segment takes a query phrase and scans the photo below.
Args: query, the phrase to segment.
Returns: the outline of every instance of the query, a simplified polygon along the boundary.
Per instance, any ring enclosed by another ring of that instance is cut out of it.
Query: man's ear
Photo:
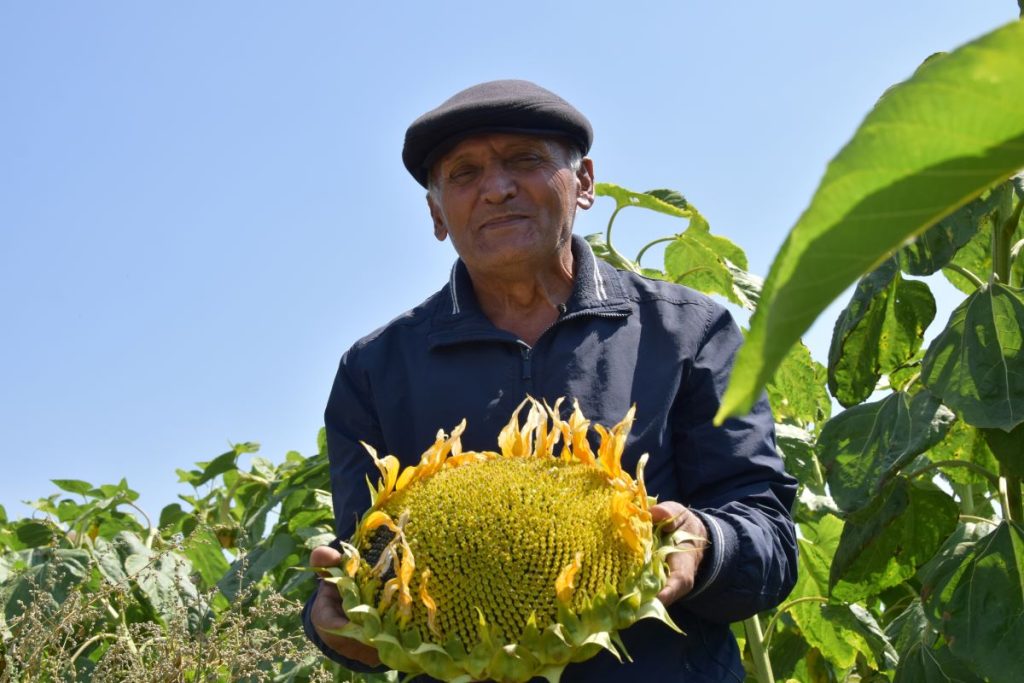
[[[576,174],[579,185],[577,193],[577,206],[582,209],[587,210],[594,204],[595,196],[595,187],[593,163],[589,157],[586,157],[581,160],[580,167]]]
[[[443,241],[447,238],[448,233],[441,210],[434,200],[429,191],[426,197],[428,205],[434,228],[434,235],[438,241]]]

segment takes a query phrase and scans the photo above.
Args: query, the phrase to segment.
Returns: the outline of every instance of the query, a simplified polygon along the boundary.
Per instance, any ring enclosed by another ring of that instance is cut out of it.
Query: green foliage
[[[881,375],[893,372],[912,359],[921,347],[923,331],[931,324],[935,314],[935,301],[928,286],[924,282],[902,278],[897,258],[891,258],[859,282],[850,303],[837,320],[829,355],[829,389],[842,405],[848,407],[866,400],[874,391]]]
[[[864,273],[878,266],[908,239],[915,236],[995,184],[1013,175],[1024,163],[1024,92],[1018,86],[1024,76],[1024,23],[1012,23],[950,53],[928,60],[909,80],[888,90],[841,152],[832,160],[812,201],[791,232],[771,268],[763,294],[720,411],[719,419],[748,409],[790,347],[827,305]]]
[[[949,645],[951,651],[973,671],[994,680],[1010,680],[1020,674],[1020,656],[1024,648],[1024,621],[1020,618],[1024,611],[1024,528],[1013,522],[1003,522],[991,533],[978,541],[965,559],[946,580],[931,602],[929,617]]]
[[[857,405],[837,415],[824,426],[818,441],[818,452],[826,471],[831,494],[841,509],[852,512],[866,505],[896,472],[942,439],[954,419],[954,415],[933,396],[925,392],[912,396],[902,392],[894,392],[879,402]]]
[[[256,453],[255,444],[241,444],[189,471],[179,470],[180,480],[193,486],[193,493],[162,509],[156,525],[133,502],[139,497],[126,483],[98,486],[79,480],[53,480],[60,493],[32,503],[42,516],[34,520],[0,520],[0,681],[144,680],[275,681],[389,681],[394,676],[352,674],[326,661],[302,634],[300,608],[315,587],[312,573],[298,570],[306,564],[309,550],[334,538],[324,440],[320,438],[321,452],[309,458],[290,452],[280,466],[253,455],[250,470],[241,469],[240,457]]]
[[[976,111],[1021,97],[1005,93],[1010,74],[1024,75],[1024,27],[1006,27],[956,53],[931,60],[909,82],[888,92],[829,170],[816,197],[782,249],[763,291],[734,244],[713,236],[706,220],[686,201],[665,208],[660,196],[610,186],[600,193],[617,199],[615,214],[627,206],[647,207],[689,221],[685,230],[647,245],[666,243],[664,269],[641,268],[617,252],[611,242],[611,224],[599,241],[602,256],[634,271],[679,282],[740,305],[759,303],[720,416],[745,407],[764,383],[775,416],[780,452],[802,486],[794,516],[799,525],[799,580],[788,601],[769,613],[765,634],[749,624],[741,638],[745,661],[761,683],[772,679],[759,653],[765,650],[776,675],[802,681],[1015,681],[1024,644],[1024,506],[1020,481],[1024,473],[1024,313],[1021,178],[1006,179],[1023,163],[1024,120],[1007,112]],[[795,338],[841,289],[866,270],[836,323],[826,371]],[[943,329],[926,346],[925,335],[935,316],[935,302],[925,278],[941,272],[967,295]],[[962,140],[932,139],[935,129],[958,127],[970,119],[982,146],[970,153]],[[833,416],[826,387],[845,410]],[[752,283],[743,299],[740,282]]]
[[[995,282],[977,289],[954,310],[946,327],[930,346],[924,357],[921,380],[949,406],[960,414],[964,420],[978,427],[1010,430],[1024,422],[1024,349],[1021,344],[1024,333],[1024,291]]]

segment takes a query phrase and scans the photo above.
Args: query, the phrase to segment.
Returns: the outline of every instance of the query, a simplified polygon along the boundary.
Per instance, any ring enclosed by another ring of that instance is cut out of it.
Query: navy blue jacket
[[[796,573],[796,539],[790,513],[797,484],[784,471],[775,447],[773,419],[764,398],[747,417],[712,425],[742,335],[725,308],[688,288],[619,271],[596,258],[584,239],[573,237],[575,285],[564,311],[533,347],[493,325],[479,309],[465,265],[456,261],[448,285],[423,303],[358,342],[343,356],[325,414],[337,536],[347,540],[369,503],[366,479],[376,481],[380,475],[358,441],[371,443],[381,454],[395,454],[404,465],[415,464],[440,427],[448,431],[467,417],[462,443],[465,450],[494,450],[500,429],[526,394],[552,403],[561,396],[579,400],[582,411],[592,422],[613,426],[635,402],[637,416],[625,449],[623,468],[633,473],[641,453],[651,454],[644,473],[649,493],[662,501],[677,501],[699,512],[709,530],[710,542],[693,593],[670,607],[671,616],[688,635],[680,636],[653,620],[642,621],[621,634],[634,663],[620,665],[606,653],[566,669],[561,681],[743,681],[737,645],[727,625],[780,603],[792,589]],[[326,650],[309,625],[307,604],[306,631],[327,655],[359,671],[365,669]]]

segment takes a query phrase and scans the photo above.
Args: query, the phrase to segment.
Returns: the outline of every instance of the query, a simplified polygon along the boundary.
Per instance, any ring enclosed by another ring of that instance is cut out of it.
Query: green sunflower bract
[[[550,407],[529,397],[514,413],[498,439],[499,452],[462,452],[460,440],[465,420],[448,435],[441,432],[417,465],[401,470],[394,455],[379,458],[373,448],[364,444],[382,474],[379,483],[370,485],[372,505],[360,521],[351,543],[343,543],[344,563],[327,580],[337,585],[350,623],[338,633],[376,647],[385,665],[412,675],[424,673],[440,680],[522,682],[538,675],[555,682],[568,662],[584,661],[605,648],[619,658],[628,656],[617,633],[642,618],[656,618],[678,631],[656,595],[666,581],[665,557],[676,550],[654,530],[642,474],[646,456],[641,457],[635,477],[621,469],[621,457],[635,410],[610,430],[595,424],[601,443],[595,454],[586,439],[590,424],[577,405],[567,422],[559,417],[560,400]],[[521,426],[519,414],[526,405],[530,408]]]

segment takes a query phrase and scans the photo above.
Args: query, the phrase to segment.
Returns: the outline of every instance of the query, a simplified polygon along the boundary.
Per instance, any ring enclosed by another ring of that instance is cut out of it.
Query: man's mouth
[[[505,214],[505,215],[493,217],[486,220],[481,224],[480,228],[497,228],[510,226],[520,221],[525,220],[527,216],[520,214]]]

